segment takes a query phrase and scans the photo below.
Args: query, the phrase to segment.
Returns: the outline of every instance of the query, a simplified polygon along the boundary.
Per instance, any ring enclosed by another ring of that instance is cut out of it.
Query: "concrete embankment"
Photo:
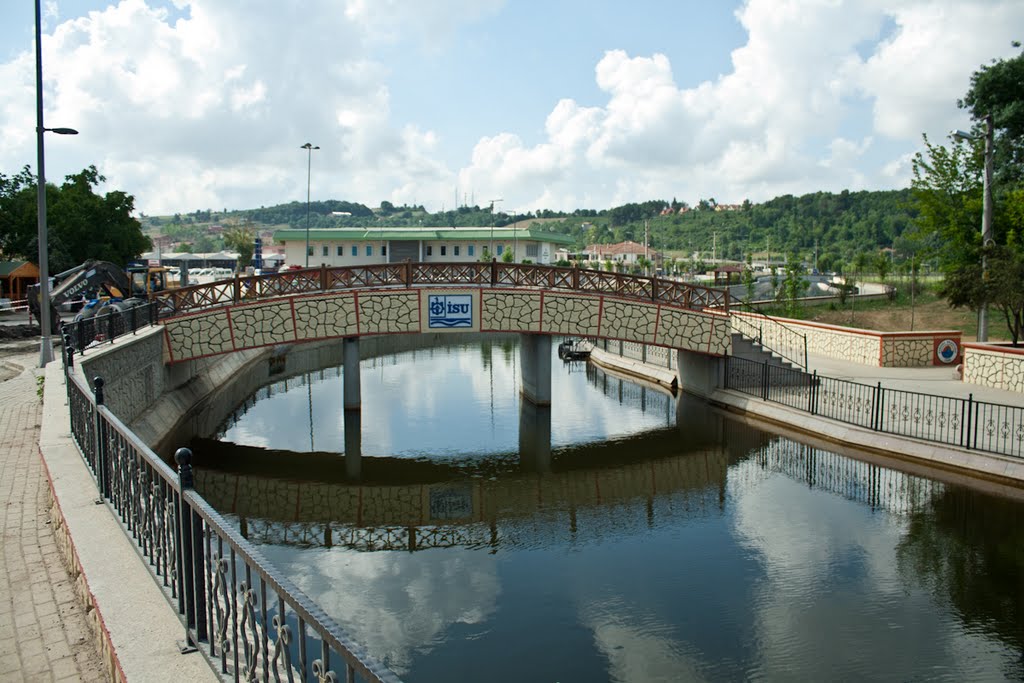
[[[812,439],[823,448],[841,449],[855,457],[874,456],[925,467],[921,475],[948,479],[941,472],[950,473],[963,483],[980,478],[1008,492],[1024,485],[1024,459],[965,449],[929,441],[880,432],[825,418],[738,392],[719,388],[706,397],[713,405],[749,419],[773,431],[782,430],[799,440]],[[924,368],[894,368],[886,375],[886,368],[863,368],[829,359],[825,365],[835,374],[854,379],[861,375],[888,388],[906,388],[913,385],[919,391],[923,383],[931,393],[960,397],[965,388],[951,376],[938,375],[944,369]],[[594,349],[590,360],[601,366],[628,376],[654,382],[664,387],[670,387],[669,370]],[[1022,398],[1009,392],[988,392],[986,400],[1016,405],[1022,402]]]

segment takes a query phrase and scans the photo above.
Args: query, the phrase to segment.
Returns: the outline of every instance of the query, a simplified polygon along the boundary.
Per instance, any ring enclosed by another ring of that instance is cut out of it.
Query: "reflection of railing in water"
[[[786,439],[776,439],[771,443],[754,451],[750,458],[730,469],[729,476],[730,485],[753,485],[776,473],[807,484],[813,488],[836,494],[853,501],[868,505],[873,509],[883,509],[893,514],[905,515],[925,509],[933,498],[946,490],[942,483],[818,449]]]
[[[586,376],[589,383],[604,394],[617,400],[620,404],[639,408],[644,413],[651,412],[666,415],[666,424],[671,424],[674,415],[675,405],[673,397],[663,391],[659,391],[635,382],[610,375],[592,363],[586,363]]]
[[[458,524],[360,526],[343,522],[290,522],[253,518],[239,518],[243,536],[254,543],[303,547],[340,547],[357,551],[411,551],[442,548],[492,549],[535,548],[576,541],[599,542],[615,537],[632,535],[656,526],[663,520],[677,518],[683,510],[690,520],[721,514],[723,504],[720,487],[705,488],[652,495],[609,507],[553,508],[534,518],[507,518]]]
[[[243,532],[253,539],[307,545],[334,545],[363,549],[409,549],[410,541],[415,548],[491,544],[532,546],[541,539],[570,539],[580,532],[588,537],[654,523],[656,516],[672,516],[683,510],[709,510],[718,505],[729,464],[727,452],[716,448],[696,450],[682,455],[610,466],[597,463],[587,468],[543,473],[511,472],[493,479],[461,478],[430,483],[390,484],[307,481],[197,469],[197,488],[217,508],[243,520]],[[498,537],[482,530],[496,528]],[[579,457],[568,456],[571,466]]]

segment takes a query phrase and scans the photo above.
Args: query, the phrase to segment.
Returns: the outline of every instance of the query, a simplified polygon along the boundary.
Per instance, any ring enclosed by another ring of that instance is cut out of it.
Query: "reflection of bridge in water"
[[[196,487],[216,509],[238,518],[243,534],[254,541],[271,544],[325,547],[339,546],[362,551],[403,550],[449,547],[488,548],[545,546],[556,543],[589,542],[630,534],[680,516],[698,519],[724,511],[727,487],[752,486],[778,474],[870,507],[903,516],[922,509],[943,489],[943,484],[769,435],[743,424],[726,421],[727,429],[713,429],[725,440],[717,444],[674,428],[658,430],[627,439],[561,449],[552,454],[549,469],[538,471],[512,453],[480,463],[434,463],[418,460],[364,457],[360,481],[347,481],[342,455],[266,451],[218,443],[217,452],[227,446],[227,456],[196,469]],[[292,460],[289,470],[310,477],[310,482],[273,476],[284,456]],[[232,470],[236,457],[246,461],[246,473]]]
[[[264,542],[326,546],[339,545],[363,550],[414,549],[455,546],[531,545],[557,539],[592,538],[656,524],[658,519],[681,511],[700,516],[720,513],[728,465],[736,459],[722,444],[721,417],[699,401],[685,400],[679,404],[700,414],[681,418],[687,432],[675,427],[650,431],[627,438],[563,448],[539,457],[536,448],[478,460],[449,462],[362,456],[357,478],[353,477],[343,455],[276,451],[196,440],[196,489],[219,511],[237,516],[245,535]],[[758,430],[738,425],[732,442],[764,438]],[[304,480],[281,477],[280,472],[300,473]],[[525,429],[546,439],[550,431]],[[524,418],[536,420],[534,412],[523,412]],[[749,443],[738,450],[741,454],[757,443]],[[541,410],[524,401],[531,411]]]

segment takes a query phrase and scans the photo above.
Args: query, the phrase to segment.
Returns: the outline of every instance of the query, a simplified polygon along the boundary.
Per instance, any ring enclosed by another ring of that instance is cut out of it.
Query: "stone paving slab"
[[[0,548],[0,681],[108,681],[104,665],[89,628],[85,606],[76,597],[75,580],[63,563],[53,529],[50,492],[38,447],[42,409],[41,398],[37,392],[37,379],[42,373],[34,367],[38,352],[7,348],[0,362],[0,525],[4,536]]]

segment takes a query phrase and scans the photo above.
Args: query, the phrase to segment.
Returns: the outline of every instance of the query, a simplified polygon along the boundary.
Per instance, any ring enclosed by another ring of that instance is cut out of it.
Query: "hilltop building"
[[[382,227],[369,229],[365,228],[314,229],[308,232],[309,250],[306,254],[307,231],[303,229],[284,229],[275,231],[273,237],[276,244],[284,246],[285,264],[301,266],[309,265],[346,266],[397,263],[409,260],[416,262],[470,262],[492,257],[502,260],[507,252],[513,252],[513,262],[521,263],[526,260],[538,264],[555,263],[557,248],[575,243],[571,237],[540,231],[532,228],[500,227],[432,228],[422,227]]]

